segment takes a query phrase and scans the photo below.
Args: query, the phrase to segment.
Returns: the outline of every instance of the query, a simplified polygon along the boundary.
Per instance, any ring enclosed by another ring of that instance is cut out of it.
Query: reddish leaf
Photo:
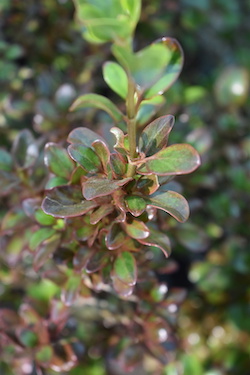
[[[99,207],[93,212],[90,215],[90,224],[94,225],[95,224],[96,224],[106,216],[113,212],[114,210],[114,206],[111,204],[104,204]]]
[[[120,180],[112,180],[93,177],[92,177],[82,184],[82,188],[83,196],[88,200],[90,200],[98,197],[105,196],[112,194],[113,192],[121,187],[131,180],[133,179],[131,178],[127,178]]]
[[[170,255],[171,249],[170,241],[168,237],[164,234],[158,231],[151,229],[150,228],[150,233],[148,237],[145,239],[138,239],[139,242],[145,245],[158,247],[159,248],[163,251],[164,255],[167,257]]]
[[[127,234],[131,237],[138,240],[140,239],[144,239],[148,237],[150,232],[148,228],[143,222],[135,220],[134,220],[130,223],[126,223],[128,222],[123,223],[124,228]]]
[[[94,173],[99,171],[101,168],[101,161],[94,151],[90,148],[82,145],[83,144],[73,144],[68,147],[68,151],[73,160],[80,164],[81,167],[85,170],[90,173]]]
[[[125,242],[126,236],[121,227],[118,223],[114,223],[111,227],[105,238],[107,248],[110,250],[114,250],[118,248]]]
[[[69,143],[76,144],[80,144],[86,147],[91,147],[94,141],[95,142],[96,140],[100,140],[105,143],[105,140],[98,134],[87,128],[83,127],[79,127],[70,132],[70,133],[67,140]]]
[[[66,150],[60,146],[54,143],[51,142],[46,144],[45,148],[45,152],[44,159],[45,163],[52,173],[53,173],[57,176],[64,178],[69,179],[74,169],[75,165],[71,158],[69,156]]]

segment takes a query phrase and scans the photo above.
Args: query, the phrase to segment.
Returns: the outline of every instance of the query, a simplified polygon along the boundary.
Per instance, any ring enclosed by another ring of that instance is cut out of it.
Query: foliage
[[[247,375],[249,370],[249,323],[247,318],[249,305],[248,209],[249,195],[249,142],[248,138],[249,96],[248,3],[183,0],[179,3],[143,0],[142,14],[135,36],[134,31],[140,16],[139,1],[75,1],[77,24],[72,18],[74,7],[70,1],[6,2],[0,5],[2,16],[0,126],[2,147],[0,153],[1,184],[0,321],[0,372],[4,374],[105,374],[191,374],[222,375],[239,373]],[[167,29],[182,42],[186,56],[184,73],[173,86],[183,66],[182,49],[173,37],[162,38]],[[200,152],[203,163],[197,172],[187,177],[178,175],[195,170],[199,159],[191,144]],[[183,190],[190,203],[191,218],[185,223],[189,213],[187,202],[181,194]],[[191,287],[184,303],[185,293],[179,286]],[[175,119],[165,111],[176,114],[176,130],[171,132]],[[174,250],[169,260],[164,257],[170,255],[170,239]],[[147,42],[156,39],[154,43],[145,47]],[[77,91],[81,96],[75,100]]]

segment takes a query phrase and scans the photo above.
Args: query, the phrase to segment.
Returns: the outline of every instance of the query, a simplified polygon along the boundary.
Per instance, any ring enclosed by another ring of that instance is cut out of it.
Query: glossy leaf
[[[145,163],[137,171],[142,174],[149,174],[154,173],[159,176],[172,175],[177,175],[190,173],[194,171],[200,164],[200,158],[196,150],[191,146],[187,144],[176,144],[168,147],[160,151],[154,155],[150,157],[145,159]]]
[[[47,190],[51,189],[58,186],[67,185],[68,181],[67,179],[60,177],[59,177],[53,176],[55,177],[51,177],[47,182],[45,188]]]
[[[168,213],[172,216],[177,220],[181,222],[185,222],[188,218],[189,214],[189,208],[188,203],[184,197],[178,193],[173,191],[169,191],[165,192],[157,192],[152,195],[153,196],[148,197],[144,197],[147,204],[162,210]]]
[[[152,246],[160,248],[166,257],[167,257],[170,255],[171,251],[171,247],[169,238],[165,234],[161,232],[156,230],[150,229],[150,233],[148,237],[145,239],[138,239],[139,242],[145,245]]]
[[[148,238],[150,232],[147,226],[142,222],[137,220],[134,220],[130,223],[126,223],[128,222],[123,223],[124,228],[127,234],[132,238],[136,239],[136,240]]]
[[[70,109],[71,111],[88,107],[92,107],[97,108],[101,110],[103,110],[109,114],[114,121],[119,123],[123,121],[123,115],[121,111],[107,98],[103,96],[95,94],[85,94],[87,95],[80,96],[72,105]]]
[[[134,257],[130,252],[126,251],[122,252],[116,257],[113,268],[113,275],[114,275],[124,283],[128,285],[132,286],[136,284],[137,276],[137,271],[136,262]]]
[[[13,145],[12,153],[16,166],[20,168],[28,168],[34,165],[38,157],[39,153],[39,151],[36,143],[32,134],[29,130],[22,130],[19,134],[15,141]]]
[[[11,156],[7,151],[2,148],[0,148],[0,170],[7,171],[7,172],[12,170],[13,165],[13,161]]]
[[[108,173],[108,166],[110,159],[110,153],[108,148],[104,142],[100,140],[95,140],[92,145],[96,153],[101,161],[103,170],[107,173]]]
[[[150,121],[153,116],[157,113],[164,104],[165,103],[165,99],[163,96],[159,95],[142,101],[139,107],[139,110],[136,117],[137,122],[138,126],[141,126],[145,124],[149,121]]]
[[[126,162],[125,157],[124,157],[120,154],[116,153],[112,153],[110,156],[110,161],[111,167],[114,172],[116,176],[122,176],[125,174],[126,170]]]
[[[112,277],[112,281],[114,289],[119,295],[122,298],[128,298],[132,295],[134,288],[135,287],[130,285],[123,283],[115,274],[110,277]]]
[[[41,228],[32,234],[32,235],[29,242],[29,246],[31,250],[34,250],[39,246],[46,240],[55,234],[56,232],[54,229],[50,228]]]
[[[55,225],[56,221],[57,220],[53,217],[47,214],[39,207],[40,208],[36,208],[34,212],[34,217],[37,222],[41,225],[48,226]]]
[[[121,227],[118,223],[114,223],[111,227],[105,238],[106,245],[109,250],[114,250],[120,247],[124,242],[126,238],[126,236]]]
[[[93,212],[90,215],[90,223],[94,225],[96,224],[106,216],[113,212],[114,210],[114,206],[111,204],[104,204],[99,207]]]
[[[74,144],[81,144],[84,146],[88,147],[92,147],[93,142],[97,141],[95,140],[100,140],[105,143],[105,140],[98,134],[87,128],[83,127],[78,127],[71,131],[67,139],[68,142]]]
[[[128,80],[127,75],[123,68],[118,64],[114,62],[109,61],[104,64],[103,69],[103,76],[105,81],[110,88],[124,99],[126,99],[127,95],[128,87]]]
[[[174,124],[174,118],[171,114],[166,116],[163,116],[158,118],[152,122],[143,130],[139,139],[139,151],[144,152],[147,157],[153,155],[167,146],[169,134]]]
[[[92,209],[96,207],[96,202],[85,201],[82,196],[81,191],[74,187],[66,186],[61,187],[55,188],[50,191],[43,201],[42,208],[44,212],[55,217],[62,217],[60,218],[69,217],[74,217],[82,215]]]
[[[170,56],[169,60],[166,65],[163,73],[161,78],[145,92],[145,98],[150,98],[158,94],[163,94],[167,89],[171,87],[178,77],[182,69],[184,61],[184,56],[183,51],[179,43],[175,38],[162,38],[162,42],[165,46],[168,51]]]
[[[88,260],[85,267],[87,273],[93,273],[98,271],[105,266],[108,260],[109,254],[107,251],[101,251],[99,248],[98,250],[93,252],[93,253]]]
[[[140,178],[137,182],[137,188],[142,194],[149,195],[153,194],[156,190],[157,191],[160,185],[159,184],[158,178],[157,176],[152,174],[153,175],[141,176]]]
[[[141,215],[145,210],[147,205],[146,201],[141,197],[136,195],[130,195],[125,198],[126,205],[128,210],[132,215],[136,217]]]
[[[69,179],[74,169],[75,165],[71,158],[69,156],[66,150],[60,146],[54,143],[51,142],[46,144],[45,148],[45,152],[44,159],[46,165],[50,170],[53,173],[57,176],[62,178]]]
[[[81,167],[85,170],[90,173],[94,173],[101,169],[101,161],[96,154],[91,148],[84,146],[81,144],[73,144],[68,147],[68,151],[73,160],[74,160],[81,165]]]
[[[85,199],[90,200],[98,197],[105,196],[112,194],[113,192],[121,187],[131,180],[131,178],[127,178],[120,180],[112,180],[93,177],[92,177],[82,184],[82,189],[83,195]]]

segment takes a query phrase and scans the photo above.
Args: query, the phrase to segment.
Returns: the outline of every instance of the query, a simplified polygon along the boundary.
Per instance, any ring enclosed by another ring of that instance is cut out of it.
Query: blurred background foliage
[[[179,342],[176,360],[165,366],[163,375],[223,375],[232,374],[249,375],[250,361],[250,265],[249,243],[250,203],[250,135],[249,130],[250,108],[249,90],[250,56],[249,42],[250,38],[250,1],[225,0],[143,0],[142,16],[136,32],[135,49],[139,49],[156,39],[167,35],[178,39],[185,51],[185,65],[180,79],[165,95],[166,103],[158,115],[171,114],[176,115],[176,123],[170,139],[171,143],[186,141],[194,145],[202,157],[202,166],[193,174],[176,180],[191,206],[191,217],[186,224],[178,224],[162,213],[161,220],[162,229],[170,233],[173,250],[172,259],[178,263],[178,269],[166,278],[169,286],[187,288],[187,297],[179,311],[176,326]],[[112,125],[109,117],[92,109],[87,109],[79,113],[69,113],[68,108],[78,94],[93,92],[110,96],[119,106],[119,98],[105,86],[101,72],[102,62],[111,57],[108,45],[90,45],[82,39],[80,27],[74,21],[74,7],[71,0],[1,0],[0,7],[0,146],[8,150],[21,129],[30,129],[43,146],[46,141],[63,142],[71,129],[78,125],[93,127],[93,122],[104,134]],[[32,319],[38,322],[47,318],[50,299],[57,293],[55,284],[37,279],[31,269],[31,259],[25,259],[18,265],[19,240],[14,236],[6,248],[5,238],[0,238],[0,309],[9,308],[17,310],[28,301],[41,316]],[[81,365],[69,372],[66,368],[59,373],[98,375],[105,374],[103,359],[100,355],[97,343],[108,340],[108,327],[101,334],[97,316],[95,324],[89,324],[87,331],[82,316],[68,321],[66,329],[72,330],[81,342],[91,341],[92,347],[87,360],[84,356],[85,348],[78,343],[78,357],[85,358]],[[20,374],[35,374],[32,369],[13,356],[10,347],[0,359],[0,374],[16,375],[15,368],[22,368]],[[19,203],[20,197],[1,197],[0,217],[4,217],[9,207]],[[32,346],[32,331],[22,332],[22,339],[27,347]],[[148,366],[148,373],[159,374],[151,362]],[[48,351],[36,354],[45,361],[50,347]],[[12,316],[9,323],[14,325],[17,318]],[[63,307],[53,307],[59,315]],[[48,370],[47,374],[55,374],[54,370]],[[5,344],[3,336],[0,350]]]

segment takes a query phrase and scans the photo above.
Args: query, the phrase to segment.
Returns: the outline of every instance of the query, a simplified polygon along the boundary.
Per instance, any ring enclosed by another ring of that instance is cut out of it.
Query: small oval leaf
[[[126,251],[124,251],[117,256],[114,263],[113,269],[114,275],[124,283],[128,285],[132,286],[136,284],[137,276],[137,271],[136,262],[134,257],[130,252]]]
[[[71,158],[69,156],[66,150],[60,146],[56,144],[51,142],[52,143],[47,143],[45,147],[45,151],[44,160],[46,165],[50,170],[53,173],[57,176],[62,178],[69,179],[74,169],[75,165]]]

